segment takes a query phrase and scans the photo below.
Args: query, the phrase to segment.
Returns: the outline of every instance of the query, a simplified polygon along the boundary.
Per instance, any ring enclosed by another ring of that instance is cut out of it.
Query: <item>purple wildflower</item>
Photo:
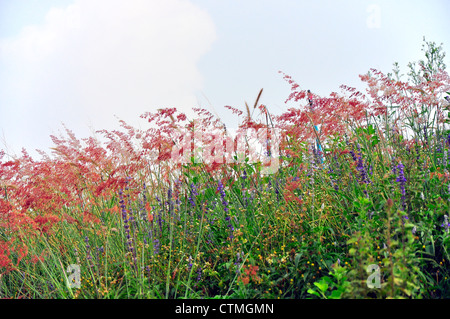
[[[413,139],[415,140],[415,144],[414,142],[416,154],[417,155],[416,158],[418,161],[420,158],[420,150],[418,140],[417,138]],[[450,135],[449,136],[450,138]]]
[[[356,161],[357,161],[357,158],[353,150],[353,149],[348,152],[351,154],[353,160]]]
[[[371,182],[368,180],[368,176],[363,162],[362,153],[359,145],[358,144],[358,149],[357,166],[357,170],[360,172],[361,182],[367,184]]]
[[[197,272],[197,281],[198,283],[201,279],[202,275],[202,268],[200,267],[198,267]]]
[[[156,237],[153,241],[153,254],[155,255],[159,254],[160,247],[160,243],[158,239]]]
[[[221,181],[219,181],[217,190],[219,191],[221,197],[222,203],[224,207],[225,212],[228,213],[228,203],[225,198],[226,194],[225,195],[224,187]]]
[[[236,273],[239,273],[239,267],[242,261],[244,256],[244,252],[240,252],[242,253],[237,253],[237,258],[235,263],[233,264],[236,265]]]
[[[128,210],[128,214],[127,216],[127,211],[124,199],[123,198],[123,192],[120,188],[119,193],[119,195],[120,201],[119,201],[122,212],[122,218],[123,220],[126,238],[126,248],[132,255],[133,260],[135,268],[137,269],[137,264],[136,253],[134,248],[133,241],[130,231],[130,225],[135,224],[135,221],[133,217],[133,211],[132,209]],[[124,189],[128,190],[128,186]]]
[[[191,183],[190,187],[191,191],[189,196],[189,200],[191,204],[192,208],[194,208],[196,206],[195,201],[195,196],[197,196],[198,195],[197,190],[197,188],[195,184],[193,183]]]
[[[402,195],[401,200],[402,198],[402,205],[404,211],[406,208],[405,197],[406,193],[405,188],[406,181],[407,181],[404,175],[404,171],[403,170],[404,166],[400,161],[397,167],[398,171],[398,178],[395,180],[400,183],[400,188]]]
[[[441,227],[444,227],[445,232],[449,233],[450,224],[448,220],[448,216],[446,215],[444,215],[444,221],[442,225],[441,223]]]
[[[275,192],[277,197],[277,201],[280,201],[280,197],[279,186],[279,179],[276,179],[275,186]]]
[[[193,265],[192,262],[192,258],[193,257],[189,256],[188,261],[189,262],[188,267],[188,271],[190,271]]]
[[[126,206],[123,197],[123,193],[122,189],[119,189],[119,202],[121,209],[122,214],[122,218],[124,221],[127,217],[127,215]]]
[[[331,184],[337,192],[339,189],[339,187],[335,180],[333,179],[332,175],[334,172],[331,166],[330,167],[327,173],[330,175],[330,180]]]
[[[224,187],[221,181],[218,182],[218,187],[217,189],[220,193],[221,198],[223,207],[226,215],[226,217],[225,219],[227,223],[227,227],[229,228],[230,232],[230,239],[234,238],[233,237],[233,233],[234,229],[231,223],[231,218],[229,214],[228,202],[227,202],[225,197],[226,195],[224,189]]]
[[[392,170],[394,174],[397,174],[397,166],[396,168],[394,160],[396,159],[393,159],[392,166]]]

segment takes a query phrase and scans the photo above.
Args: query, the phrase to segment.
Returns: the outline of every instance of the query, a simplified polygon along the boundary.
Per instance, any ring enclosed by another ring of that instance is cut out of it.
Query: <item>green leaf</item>
[[[324,282],[320,281],[322,282],[314,282],[314,285],[318,287],[322,292],[325,292],[328,288],[328,284]]]
[[[306,291],[310,294],[312,294],[320,298],[321,297],[319,293],[314,290],[310,288],[311,289],[309,289]]]
[[[343,291],[339,289],[332,291],[331,295],[327,298],[332,299],[340,299],[342,295]]]
[[[326,282],[330,284],[333,283],[332,279],[330,277],[326,276],[325,276],[321,278],[321,282]]]

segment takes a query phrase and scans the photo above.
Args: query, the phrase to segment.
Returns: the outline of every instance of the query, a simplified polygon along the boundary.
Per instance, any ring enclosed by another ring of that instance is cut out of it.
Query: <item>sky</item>
[[[244,110],[247,101],[251,106],[262,87],[263,91],[260,101],[278,115],[294,105],[284,103],[290,92],[290,87],[278,71],[288,74],[303,88],[323,96],[339,91],[342,84],[366,90],[358,76],[374,68],[387,73],[391,71],[394,62],[399,62],[402,73],[407,74],[407,63],[424,59],[422,50],[423,38],[441,44],[445,52],[450,52],[450,20],[446,15],[450,10],[450,1],[438,0],[322,0],[314,1],[292,0],[35,0],[0,0],[0,147],[12,156],[19,155],[23,146],[34,157],[39,158],[35,148],[48,152],[52,144],[50,136],[64,133],[64,125],[80,138],[96,135],[95,130],[119,128],[119,118],[143,130],[149,125],[138,116],[146,112],[155,112],[158,108],[175,107],[192,118],[194,107],[206,108],[221,118],[229,127],[237,124],[236,117],[223,107],[229,105]],[[445,63],[450,67],[448,54]]]

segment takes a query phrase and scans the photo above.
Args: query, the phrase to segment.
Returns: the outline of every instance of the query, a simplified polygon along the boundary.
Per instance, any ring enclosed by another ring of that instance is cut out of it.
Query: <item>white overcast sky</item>
[[[421,59],[423,38],[441,44],[447,53],[446,63],[450,69],[450,2],[445,0],[370,0],[324,0],[318,1],[284,0],[0,0],[0,148],[6,148],[10,154],[19,154],[23,146],[34,156],[36,148],[46,151],[52,146],[49,134],[59,134],[63,123],[81,138],[91,135],[94,130],[119,128],[117,117],[144,129],[146,123],[138,118],[142,113],[164,107],[175,107],[188,113],[192,107],[204,107],[216,113],[229,125],[233,125],[234,117],[222,106],[229,105],[243,109],[245,100],[252,105],[260,89],[265,88],[260,101],[277,115],[289,107],[283,103],[291,91],[278,70],[291,75],[302,87],[324,96],[338,90],[341,84],[365,89],[358,76],[373,68],[389,73],[394,62],[399,62],[402,72],[407,73],[406,63]]]

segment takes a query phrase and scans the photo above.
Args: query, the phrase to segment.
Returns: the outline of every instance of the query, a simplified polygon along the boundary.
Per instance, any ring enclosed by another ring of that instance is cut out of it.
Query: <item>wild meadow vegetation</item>
[[[449,272],[450,152],[449,105],[450,79],[445,69],[443,48],[432,42],[423,42],[424,60],[409,64],[407,75],[402,75],[397,64],[388,75],[374,69],[360,77],[368,86],[366,95],[344,85],[341,92],[322,97],[303,89],[288,75],[282,75],[293,90],[288,100],[296,106],[279,115],[271,114],[269,108],[257,101],[243,110],[227,107],[240,120],[241,144],[220,120],[204,109],[196,109],[198,116],[194,121],[171,107],[142,115],[149,123],[148,130],[138,130],[123,122],[121,131],[100,131],[103,141],[92,138],[78,139],[68,128],[64,137],[52,136],[54,146],[50,155],[43,152],[40,160],[32,159],[25,150],[13,158],[3,150],[0,155],[0,298],[248,298],[450,298]],[[265,142],[259,161],[252,161],[251,132],[264,132]],[[188,161],[175,160],[186,153]],[[182,140],[187,136],[195,136],[186,143]],[[203,139],[198,139],[194,132],[200,132]]]

